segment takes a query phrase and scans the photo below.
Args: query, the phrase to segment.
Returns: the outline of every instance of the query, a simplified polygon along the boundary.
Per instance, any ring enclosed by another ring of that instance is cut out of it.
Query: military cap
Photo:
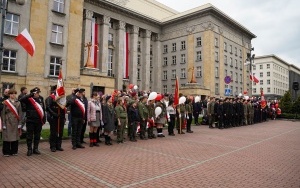
[[[33,88],[31,91],[30,89],[30,93],[40,93],[40,91],[41,93],[40,88],[37,87]]]

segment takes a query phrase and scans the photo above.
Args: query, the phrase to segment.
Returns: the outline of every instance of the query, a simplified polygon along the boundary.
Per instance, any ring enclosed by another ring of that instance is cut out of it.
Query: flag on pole
[[[59,73],[57,85],[57,87],[55,95],[55,99],[58,105],[63,109],[65,108],[66,104],[66,100],[65,91],[63,79],[62,72],[60,68]]]
[[[175,84],[175,88],[174,101],[174,105],[178,105],[179,103],[179,86],[178,79],[176,76]]]
[[[250,74],[250,80],[256,83],[259,83],[259,81],[251,72]]]
[[[124,79],[128,79],[129,77],[129,33],[127,32],[125,32],[124,43],[124,55],[123,68],[124,72],[123,73],[123,77]]]
[[[32,38],[28,32],[26,28],[14,39],[28,52],[28,55],[29,53],[32,57],[35,51],[35,45]]]

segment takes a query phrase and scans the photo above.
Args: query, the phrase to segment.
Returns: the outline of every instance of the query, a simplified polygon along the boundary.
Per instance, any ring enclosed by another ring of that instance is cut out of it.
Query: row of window
[[[288,88],[288,84],[286,84],[276,80],[273,80],[274,87],[275,86],[282,87],[287,89]],[[259,83],[261,85],[265,84],[264,83],[264,80],[260,80]],[[267,81],[267,85],[268,85],[272,84],[269,82],[272,82],[268,79],[269,80],[265,80]],[[256,83],[253,84],[256,85]]]
[[[202,58],[201,51],[197,51],[196,54],[196,61],[202,61]],[[186,54],[181,54],[180,64],[181,63],[186,63]],[[176,65],[177,63],[177,56],[175,55],[173,56],[172,57],[172,65]],[[167,66],[168,64],[168,57],[164,57],[163,60],[163,66]]]
[[[282,89],[274,88],[273,89],[273,93],[276,94],[283,95],[286,91]],[[255,88],[253,88],[253,93],[260,93],[260,89],[258,90]],[[268,87],[266,92],[269,93],[271,93],[271,89],[272,88]]]
[[[262,63],[260,66],[259,64],[259,68],[261,71],[264,67]],[[269,69],[270,69],[270,64],[266,64],[266,68]],[[253,70],[256,70],[256,65],[251,65],[253,66]]]
[[[196,47],[198,47],[202,46],[202,42],[201,37],[197,37],[196,40]],[[180,48],[181,46],[180,50],[186,50],[186,41],[181,41],[180,45],[181,43],[181,45]],[[177,50],[177,43],[172,43],[172,52],[178,51]],[[166,44],[164,45],[163,46],[163,53],[168,53],[168,45]]]
[[[278,66],[280,65],[273,64],[273,69],[274,69],[284,74],[288,74],[288,70],[283,68],[284,67]]]
[[[228,45],[230,46],[228,48],[227,42],[224,42],[224,50],[226,53],[229,49],[229,53],[232,54],[233,54],[233,49],[232,45]],[[219,47],[219,42],[218,38],[215,38],[215,47],[219,48],[217,47]],[[234,47],[234,52],[235,56],[238,56],[238,51],[237,47]],[[242,51],[243,50],[239,49],[239,57],[242,58]]]
[[[196,74],[195,76],[200,78],[201,76],[202,78],[202,68],[203,67],[199,66],[197,67],[196,68]],[[186,78],[186,69],[184,68],[183,67],[180,71],[180,78]],[[172,69],[174,70],[171,70],[171,79],[176,79],[177,74],[177,70],[176,69]],[[163,71],[163,75],[162,79],[163,81],[168,80],[168,71],[166,70]]]
[[[233,64],[233,59],[231,56],[229,59],[229,66],[232,67],[233,67],[233,65],[236,69],[240,68],[242,71],[243,66],[242,61],[239,61],[239,65],[238,66],[238,61],[236,58],[234,61],[234,65]],[[228,59],[227,55],[224,55],[224,63],[226,67],[228,64]],[[218,52],[217,51],[215,55],[216,57],[215,56],[216,60],[218,56]]]

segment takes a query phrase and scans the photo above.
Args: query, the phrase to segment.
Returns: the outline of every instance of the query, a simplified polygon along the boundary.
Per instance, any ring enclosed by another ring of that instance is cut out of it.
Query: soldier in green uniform
[[[215,103],[215,98],[213,97],[211,97],[209,102],[208,104],[207,111],[208,109],[209,123],[209,128],[214,128],[213,125],[215,122],[215,113],[214,109]]]
[[[117,102],[117,106],[115,108],[116,116],[118,125],[117,128],[117,143],[124,143],[124,132],[127,122],[128,118],[127,117],[127,111],[125,106],[124,105],[123,98],[119,98]]]
[[[155,111],[155,105],[154,107],[155,100],[151,100],[149,101],[148,102],[147,106],[149,113],[148,120],[149,124],[148,131],[148,137],[149,139],[156,138],[155,133],[154,135],[153,130],[155,123],[154,125]]]
[[[192,116],[193,110],[192,99],[188,99],[188,104],[186,104],[187,121],[187,131],[185,132],[189,133],[193,133],[193,131],[191,131]]]
[[[251,125],[253,124],[254,114],[254,109],[253,105],[249,99],[248,101],[247,107],[248,111],[248,124]]]
[[[247,100],[244,100],[243,109],[244,107],[244,125],[248,125],[248,110],[247,105],[248,107]]]
[[[186,109],[185,104],[179,104],[179,106],[178,104],[176,108],[177,110],[177,126],[178,134],[185,134],[182,130],[183,125],[184,125],[186,114]],[[180,125],[181,122],[181,127]]]
[[[147,140],[145,133],[146,135],[146,129],[147,121],[149,116],[149,112],[147,106],[146,108],[147,98],[146,96],[142,96],[140,99],[140,102],[138,104],[138,110],[140,117],[140,139],[143,140]]]

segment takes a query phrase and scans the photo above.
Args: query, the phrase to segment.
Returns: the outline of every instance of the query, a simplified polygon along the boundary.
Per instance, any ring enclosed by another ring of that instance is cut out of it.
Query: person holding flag
[[[27,156],[31,156],[33,154],[31,153],[39,155],[41,154],[38,149],[40,138],[42,127],[45,123],[46,119],[45,114],[45,108],[44,99],[40,94],[41,90],[37,87],[34,88],[30,90],[30,94],[26,95],[21,98],[20,97],[20,102],[25,104],[26,106],[26,117],[27,117],[26,121],[27,135],[27,148],[28,146]],[[32,141],[33,143],[33,150],[32,147]]]

